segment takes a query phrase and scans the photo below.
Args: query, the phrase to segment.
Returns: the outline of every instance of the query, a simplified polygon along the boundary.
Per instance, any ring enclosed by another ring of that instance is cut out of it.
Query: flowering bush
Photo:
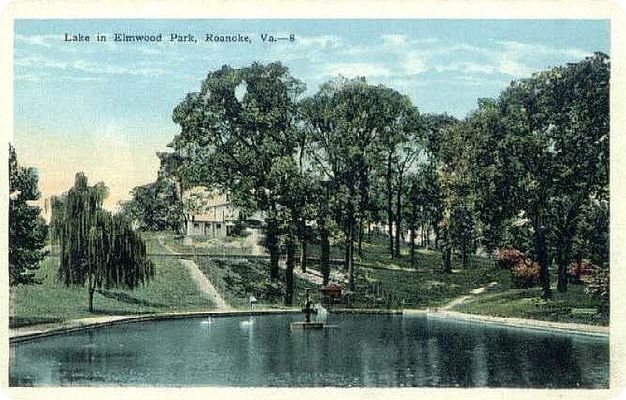
[[[516,249],[499,249],[497,256],[498,266],[502,269],[506,269],[511,272],[515,286],[519,288],[529,288],[539,283],[540,268],[538,264],[523,253]]]
[[[511,270],[513,277],[515,286],[519,288],[528,288],[537,285],[539,282],[540,271],[540,267],[538,263],[526,257],[519,259],[515,266]]]
[[[571,262],[569,270],[569,274],[572,279],[574,283],[589,283],[590,279],[594,272],[598,267],[586,259],[581,259],[583,260]]]
[[[526,257],[523,253],[516,249],[499,249],[497,256],[498,265],[501,269],[505,269],[510,270],[521,260],[522,260]]]

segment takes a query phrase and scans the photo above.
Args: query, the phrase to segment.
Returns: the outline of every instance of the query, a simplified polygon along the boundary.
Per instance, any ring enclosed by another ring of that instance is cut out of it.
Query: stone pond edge
[[[187,318],[271,315],[301,313],[300,308],[286,309],[234,310],[177,312],[152,314],[96,317],[75,320],[54,324],[33,325],[9,329],[9,344],[19,343],[44,337],[128,323]],[[332,309],[330,313],[361,314],[394,314],[423,315],[427,317],[462,320],[471,322],[484,323],[510,327],[521,328],[552,332],[560,332],[609,338],[610,327],[583,324],[565,323],[517,318],[506,318],[464,313],[454,311],[431,309],[408,309],[400,310],[366,309]]]

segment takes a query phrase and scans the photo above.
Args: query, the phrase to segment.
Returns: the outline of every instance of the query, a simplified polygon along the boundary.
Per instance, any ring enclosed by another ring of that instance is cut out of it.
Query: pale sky
[[[293,75],[307,84],[307,94],[313,94],[321,83],[340,74],[348,77],[365,75],[370,83],[381,83],[408,95],[421,112],[447,112],[461,118],[475,108],[477,98],[496,96],[513,79],[530,76],[533,72],[570,62],[576,62],[596,51],[609,52],[609,22],[600,20],[237,20],[16,20],[15,25],[14,88],[15,142],[20,163],[38,168],[41,189],[45,197],[63,192],[71,186],[76,172],[84,171],[93,183],[103,180],[112,191],[106,205],[112,209],[135,186],[154,181],[158,167],[157,151],[163,151],[179,129],[171,120],[172,110],[188,92],[197,91],[208,72],[226,64],[240,68],[256,61],[280,61],[288,67]],[[146,44],[114,43],[112,33],[141,34],[163,34],[163,42]],[[204,43],[206,33],[250,35],[252,44]],[[260,36],[264,33],[283,35],[294,33],[296,41],[271,44],[263,43]],[[169,43],[170,33],[194,34],[198,43]],[[91,35],[90,43],[69,43],[64,41],[65,33]],[[107,43],[94,42],[97,33],[108,35]]]

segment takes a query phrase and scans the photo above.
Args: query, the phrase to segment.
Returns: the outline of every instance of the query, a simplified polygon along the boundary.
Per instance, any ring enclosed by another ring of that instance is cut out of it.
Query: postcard
[[[623,54],[619,46],[625,12],[612,3],[554,2],[471,3],[434,1],[418,3],[315,2],[103,3],[20,2],[6,6],[2,20],[3,146],[7,159],[5,288],[4,391],[10,398],[37,398],[48,395],[114,397],[188,397],[349,398],[481,397],[612,398],[623,389],[623,311],[621,265],[620,151],[624,139],[615,133],[623,126]]]

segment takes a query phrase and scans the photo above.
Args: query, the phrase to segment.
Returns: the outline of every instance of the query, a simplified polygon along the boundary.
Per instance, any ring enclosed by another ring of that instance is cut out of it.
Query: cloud
[[[423,72],[428,69],[426,63],[421,58],[416,55],[409,55],[406,59],[402,64],[403,72],[410,75],[418,74]]]
[[[340,75],[348,77],[365,76],[365,77],[378,76],[386,77],[391,75],[391,70],[387,67],[379,64],[362,62],[356,62],[354,63],[346,62],[344,63],[334,63],[327,65],[325,69],[328,74],[333,75]]]
[[[32,74],[26,73],[28,74],[19,74],[15,75],[15,80],[21,81],[32,82],[42,82],[44,77],[36,74]]]
[[[504,74],[512,76],[516,78],[520,78],[525,76],[529,76],[538,69],[525,65],[519,61],[510,58],[505,55],[501,57],[501,58],[498,64],[498,71]]]
[[[318,36],[299,36],[296,42],[299,45],[303,47],[316,47],[325,49],[330,48],[336,48],[341,46],[342,42],[341,38],[335,35],[320,35]]]
[[[118,75],[145,76],[143,77],[158,76],[167,74],[167,70],[156,68],[139,67],[137,68],[132,67],[91,62],[83,60],[76,60],[67,62],[54,60],[47,57],[39,56],[31,56],[29,57],[15,58],[14,65],[27,68],[39,68],[58,69],[68,71],[73,70],[93,74]]]
[[[496,68],[492,65],[485,63],[484,64],[471,62],[451,62],[453,63],[442,65],[436,66],[432,68],[438,72],[450,72],[448,71],[471,73],[476,73],[491,74],[496,72]]]
[[[391,46],[399,46],[403,45],[407,43],[407,39],[406,35],[400,34],[385,34],[380,36],[382,40],[384,45]]]
[[[64,38],[60,35],[54,35],[50,34],[42,35],[28,35],[14,34],[14,40],[19,43],[25,43],[31,45],[41,46],[46,47],[51,47],[52,42],[61,42]]]
[[[587,51],[575,48],[552,47],[541,44],[531,43],[525,43],[514,41],[495,41],[495,44],[500,47],[500,53],[497,58],[498,62],[498,71],[502,73],[516,77],[527,76],[539,70],[555,66],[564,62],[576,62],[592,54]]]

